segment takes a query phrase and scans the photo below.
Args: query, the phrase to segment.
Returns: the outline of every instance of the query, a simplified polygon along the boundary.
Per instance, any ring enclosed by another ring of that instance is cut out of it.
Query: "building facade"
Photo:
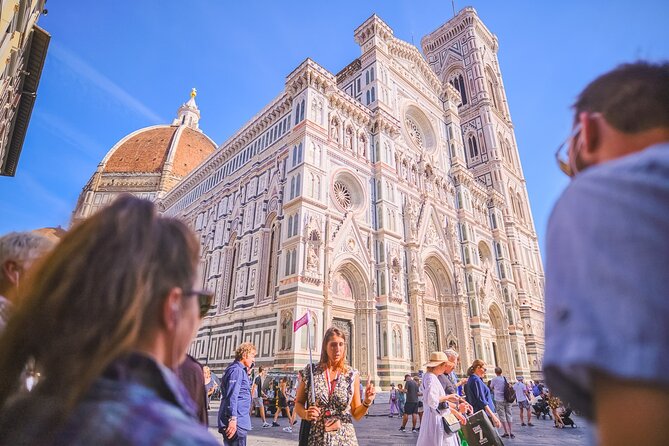
[[[204,320],[189,353],[219,371],[234,359],[235,348],[245,340],[258,346],[257,363],[285,371],[300,369],[309,361],[306,328],[293,333],[293,321],[310,311],[314,350],[318,356],[324,330],[335,325],[347,334],[349,363],[384,386],[422,368],[431,351],[455,348],[461,353],[461,373],[475,357],[503,368],[505,373],[540,378],[544,328],[543,269],[524,179],[497,58],[498,42],[470,7],[421,40],[422,51],[395,37],[390,27],[374,14],[353,32],[362,54],[335,75],[308,58],[287,76],[284,90],[218,149],[198,128],[199,113],[193,97],[180,108],[172,125],[151,127],[129,134],[111,149],[82,192],[73,220],[87,217],[120,193],[128,192],[157,201],[162,212],[188,221],[201,240],[201,287],[215,291],[215,306]]]
[[[8,0],[0,2],[0,175],[14,176],[32,112],[50,38],[50,35],[36,24],[41,14],[47,12],[44,8],[46,0]]]
[[[459,349],[464,367],[476,357],[500,366],[508,373],[540,378],[543,347],[543,269],[519,156],[497,58],[498,42],[470,7],[421,40],[423,51],[393,36],[393,30],[374,14],[353,32],[362,54],[335,76],[308,58],[286,77],[285,89],[202,164],[159,200],[166,214],[187,220],[199,235],[202,246],[202,286],[215,291],[215,307],[204,321],[190,353],[217,369],[227,366],[240,342],[251,341],[258,347],[257,363],[284,370],[303,368],[308,359],[306,330],[293,333],[292,322],[310,311],[316,352],[326,328],[335,325],[348,334],[348,359],[353,366],[383,385],[400,380],[406,372],[420,370],[431,350]]]

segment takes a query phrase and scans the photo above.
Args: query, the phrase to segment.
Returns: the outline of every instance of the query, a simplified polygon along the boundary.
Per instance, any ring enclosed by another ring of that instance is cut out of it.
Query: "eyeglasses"
[[[555,153],[556,161],[560,170],[568,176],[573,177],[575,173],[570,164],[569,159],[569,148],[573,140],[577,137],[581,130],[581,125],[579,122],[574,128],[569,136],[557,149]]]
[[[214,293],[204,290],[186,290],[182,292],[186,296],[197,295],[198,301],[200,308],[200,317],[202,318],[206,316],[209,310],[213,308],[212,304],[214,296]]]

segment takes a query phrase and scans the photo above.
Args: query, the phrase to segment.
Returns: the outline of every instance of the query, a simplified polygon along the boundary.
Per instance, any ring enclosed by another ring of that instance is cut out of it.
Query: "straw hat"
[[[425,367],[435,367],[443,363],[448,361],[448,358],[446,354],[440,351],[436,351],[431,353],[429,362],[425,364]]]

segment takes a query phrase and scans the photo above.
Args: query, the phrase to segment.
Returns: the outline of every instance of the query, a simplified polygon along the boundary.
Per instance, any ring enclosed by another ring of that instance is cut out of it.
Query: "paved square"
[[[418,434],[410,433],[411,421],[410,417],[407,425],[409,428],[406,433],[398,432],[402,420],[397,417],[389,418],[389,392],[382,392],[377,395],[375,403],[370,409],[370,416],[354,423],[358,440],[360,446],[412,446],[416,444]],[[513,411],[514,419],[513,432],[517,438],[504,440],[505,445],[520,446],[568,446],[587,445],[591,429],[581,417],[573,417],[578,428],[569,427],[562,429],[554,429],[552,420],[546,420],[533,418],[534,427],[521,427],[518,421],[518,408],[514,407]],[[283,432],[282,428],[288,425],[286,418],[279,418],[280,427],[267,428],[263,429],[261,419],[253,417],[252,421],[254,429],[249,434],[247,445],[252,446],[280,446],[297,445],[298,440],[299,420],[292,434]],[[218,402],[213,402],[210,414],[210,431],[218,437],[223,445],[222,439],[215,428]]]

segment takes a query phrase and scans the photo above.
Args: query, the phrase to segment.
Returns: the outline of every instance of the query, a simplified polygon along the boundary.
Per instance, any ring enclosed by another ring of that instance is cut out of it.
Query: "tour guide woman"
[[[199,241],[182,221],[158,216],[152,202],[124,196],[69,231],[51,253],[36,267],[22,300],[0,340],[0,445],[177,445],[218,445],[218,441],[195,419],[195,407],[187,391],[173,371],[183,360],[204,314],[209,310],[212,294],[194,290],[199,256]],[[31,393],[16,393],[23,366],[32,357],[43,377]]]
[[[490,389],[485,384],[482,379],[485,375],[486,371],[485,363],[479,359],[475,359],[467,371],[468,379],[465,388],[466,399],[473,408],[475,413],[483,409],[492,422],[495,427],[500,427],[501,424],[495,412],[494,405]]]
[[[337,328],[333,327],[328,329],[324,335],[319,363],[313,365],[313,384],[308,365],[301,373],[301,381],[297,390],[295,409],[300,418],[311,422],[308,442],[308,446],[353,446],[358,444],[351,418],[358,420],[364,416],[375,397],[375,387],[368,378],[364,398],[361,402],[359,372],[345,364],[346,352],[346,339],[344,333]],[[314,385],[316,402],[312,401],[311,385]],[[304,408],[308,400],[308,408]]]

